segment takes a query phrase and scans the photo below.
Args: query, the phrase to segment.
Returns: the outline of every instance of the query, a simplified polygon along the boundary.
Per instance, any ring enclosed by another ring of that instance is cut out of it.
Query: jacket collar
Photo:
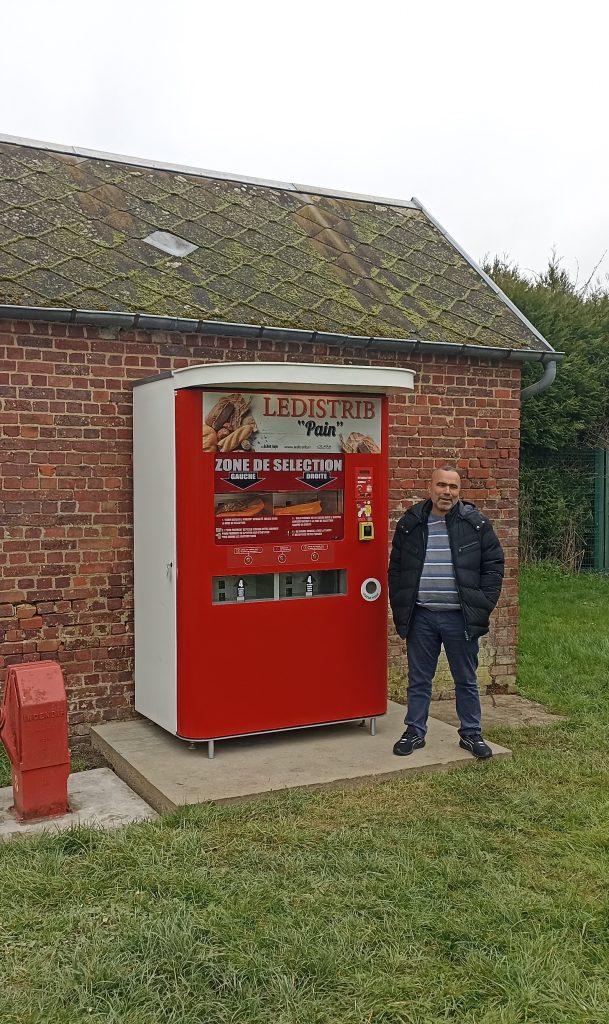
[[[468,519],[473,516],[480,516],[480,512],[473,503],[459,500],[453,508],[446,516],[446,520],[449,522],[456,518]],[[431,499],[427,499],[412,506],[405,514],[404,518],[412,516],[422,523],[427,522],[432,509],[432,503]]]

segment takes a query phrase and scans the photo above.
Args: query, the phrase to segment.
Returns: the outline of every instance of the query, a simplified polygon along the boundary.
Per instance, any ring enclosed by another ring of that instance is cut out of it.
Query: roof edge
[[[464,343],[428,341],[414,337],[406,338],[382,338],[277,327],[270,325],[237,324],[220,321],[182,318],[131,312],[89,310],[54,307],[36,307],[0,304],[0,320],[30,320],[41,322],[123,329],[159,330],[229,337],[241,337],[299,343],[318,343],[348,346],[370,351],[387,351],[408,353],[441,354],[448,356],[462,355],[489,361],[539,362],[543,364],[561,361],[565,354],[561,352],[485,346]]]
[[[545,347],[547,351],[552,352],[556,351],[538,330],[499,287],[449,233],[417,198],[413,197],[412,202],[424,215],[444,236],[447,240],[462,256],[501,300],[535,336]]]
[[[94,150],[4,134],[0,133],[0,144],[12,145],[42,150],[90,159],[106,160],[149,169],[175,172],[204,178],[231,181],[240,184],[249,184],[263,187],[286,190],[297,193],[333,197],[383,205],[419,209],[418,204],[413,200],[405,200],[341,191],[318,186],[310,186],[299,183],[284,182],[198,168],[190,166]]]

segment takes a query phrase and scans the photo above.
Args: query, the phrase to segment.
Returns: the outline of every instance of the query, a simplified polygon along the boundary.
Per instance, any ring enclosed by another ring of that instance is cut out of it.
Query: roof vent
[[[169,232],[159,231],[155,231],[146,237],[143,241],[162,251],[174,256],[178,256],[182,257],[187,256],[200,247]]]

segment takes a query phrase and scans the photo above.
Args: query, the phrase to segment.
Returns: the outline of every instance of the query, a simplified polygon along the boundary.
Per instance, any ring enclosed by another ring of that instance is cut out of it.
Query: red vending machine
[[[203,365],[137,383],[134,401],[136,709],[183,739],[208,742],[211,757],[215,739],[360,719],[374,719],[387,711],[387,565],[388,392],[412,388],[412,371],[381,368],[257,363]]]

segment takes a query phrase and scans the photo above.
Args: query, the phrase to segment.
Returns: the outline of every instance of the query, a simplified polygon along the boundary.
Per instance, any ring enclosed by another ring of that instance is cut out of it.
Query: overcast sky
[[[510,0],[432,0],[291,2],[176,0],[105,0],[99,3],[67,0],[4,0],[2,7],[2,58],[0,62],[0,133],[258,177],[403,199],[416,196],[478,262],[488,254],[506,255],[530,271],[542,271],[554,246],[567,269],[584,282],[609,246],[608,5],[600,0]],[[609,253],[597,271],[607,284]]]

